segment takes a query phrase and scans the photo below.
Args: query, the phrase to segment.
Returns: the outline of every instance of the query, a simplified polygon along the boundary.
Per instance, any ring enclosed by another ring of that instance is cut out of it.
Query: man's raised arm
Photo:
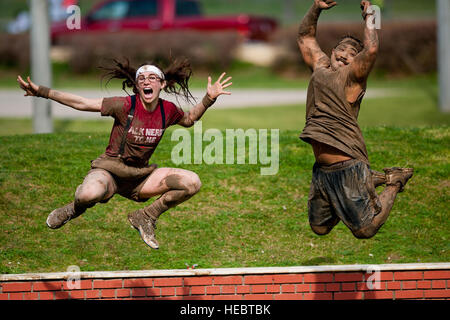
[[[313,70],[319,66],[327,66],[331,63],[329,59],[321,49],[316,39],[317,24],[321,11],[331,8],[337,4],[335,1],[329,0],[314,0],[313,4],[303,19],[299,28],[297,41],[305,63]]]
[[[361,3],[361,7],[363,18],[365,22],[364,39],[363,41],[364,45],[364,49],[357,55],[352,63],[351,68],[350,76],[353,81],[357,82],[362,83],[366,81],[368,76],[374,65],[376,60],[379,48],[379,41],[377,31],[374,25],[373,26],[370,22],[374,17],[371,16],[375,14],[375,11],[371,9],[371,5],[370,1],[363,0]],[[370,21],[367,19],[371,19]]]

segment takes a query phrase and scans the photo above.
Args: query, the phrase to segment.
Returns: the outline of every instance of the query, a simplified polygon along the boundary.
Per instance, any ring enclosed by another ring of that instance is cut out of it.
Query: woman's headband
[[[144,72],[151,72],[157,75],[160,79],[164,80],[165,79],[164,74],[159,68],[153,65],[143,65],[145,66],[141,66],[136,72],[136,80],[140,74]]]

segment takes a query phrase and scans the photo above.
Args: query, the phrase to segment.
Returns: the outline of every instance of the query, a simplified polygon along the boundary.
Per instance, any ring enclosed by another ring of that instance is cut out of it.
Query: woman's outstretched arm
[[[213,85],[211,77],[208,77],[207,93],[204,97],[201,102],[196,105],[191,109],[183,115],[178,124],[185,127],[190,127],[194,125],[195,121],[199,120],[207,109],[214,103],[217,97],[223,94],[228,95],[232,93],[224,90],[226,88],[232,85],[231,77],[227,77],[224,81],[223,79],[226,74],[225,71]]]
[[[20,86],[25,92],[25,96],[32,96],[41,97],[54,100],[54,101],[81,111],[100,112],[102,104],[103,98],[97,99],[90,99],[86,98],[73,94],[40,86],[36,84],[31,81],[29,76],[25,82],[20,75],[16,78]]]

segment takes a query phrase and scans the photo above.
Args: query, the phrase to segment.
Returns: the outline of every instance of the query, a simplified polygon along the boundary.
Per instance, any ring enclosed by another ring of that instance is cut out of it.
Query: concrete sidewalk
[[[232,95],[219,97],[213,108],[217,109],[230,108],[257,107],[279,106],[286,105],[304,105],[306,101],[306,90],[278,89],[231,89]],[[32,101],[32,97],[24,97],[24,92],[19,89],[0,89],[0,117],[6,118],[10,117],[23,118],[32,117],[33,112]],[[56,118],[84,118],[97,119],[101,117],[97,112],[81,112],[52,101],[52,115]],[[63,89],[65,91],[88,98],[93,98],[117,96],[126,96],[126,92],[119,90]],[[370,89],[366,94],[366,98],[372,98],[388,96],[392,96],[394,92],[377,89]],[[181,98],[178,98],[178,103],[175,97],[171,96],[169,97],[164,93],[162,97],[175,103],[185,110],[191,106]],[[193,90],[191,94],[200,102],[206,90]]]

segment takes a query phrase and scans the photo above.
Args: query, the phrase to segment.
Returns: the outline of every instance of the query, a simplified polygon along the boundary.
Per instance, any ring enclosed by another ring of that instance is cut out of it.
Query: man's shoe
[[[77,216],[75,213],[74,202],[72,202],[67,205],[63,207],[53,210],[49,215],[46,221],[46,223],[49,228],[56,229],[61,227],[68,222],[68,221]]]
[[[143,208],[133,212],[128,215],[128,219],[132,226],[139,231],[141,237],[145,243],[149,246],[154,249],[158,249],[159,245],[155,237],[156,221],[146,215],[143,211]]]
[[[400,185],[400,189],[399,192],[403,192],[405,186],[407,182],[413,175],[413,168],[407,168],[393,167],[391,168],[384,168],[383,171],[385,172],[386,176],[386,185],[396,185],[396,184]]]

